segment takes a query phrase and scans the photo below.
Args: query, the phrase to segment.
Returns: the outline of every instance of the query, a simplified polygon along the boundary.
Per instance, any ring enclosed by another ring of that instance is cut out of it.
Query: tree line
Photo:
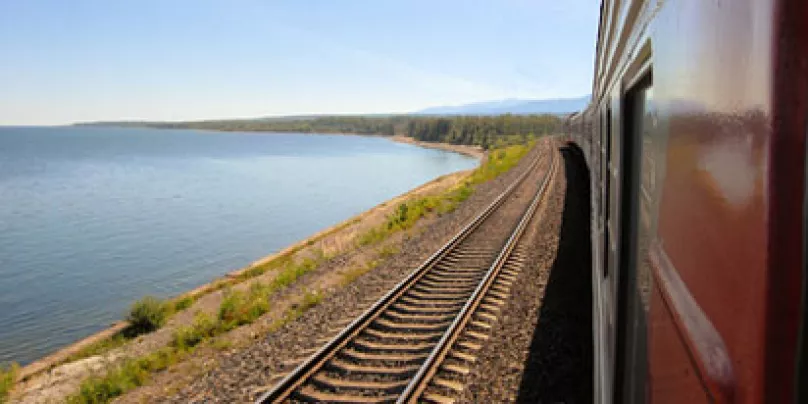
[[[486,149],[493,146],[501,146],[525,142],[531,138],[552,133],[560,128],[561,120],[555,115],[513,115],[507,114],[496,116],[466,116],[427,118],[422,117],[409,120],[407,126],[406,135],[421,141],[438,142],[457,144],[479,145]]]
[[[259,131],[282,132],[323,133],[349,133],[388,136],[400,135],[410,137],[421,141],[471,145],[477,145],[487,148],[525,142],[531,138],[555,132],[561,127],[561,119],[554,115],[516,115],[507,114],[496,116],[445,116],[441,117],[404,115],[382,116],[331,116],[274,118],[243,120],[228,120],[181,122],[101,122],[96,125],[135,126],[171,129],[192,129],[230,131]]]

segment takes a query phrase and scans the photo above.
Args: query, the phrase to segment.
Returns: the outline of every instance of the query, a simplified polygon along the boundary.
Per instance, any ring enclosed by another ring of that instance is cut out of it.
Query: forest
[[[555,115],[516,115],[507,114],[495,116],[428,116],[406,115],[374,116],[329,116],[270,118],[263,119],[178,122],[100,122],[93,125],[133,126],[172,129],[191,129],[233,131],[301,132],[306,133],[347,133],[389,136],[398,135],[407,136],[422,141],[474,145],[478,145],[484,148],[495,147],[525,142],[531,138],[552,133],[560,127],[561,118]]]

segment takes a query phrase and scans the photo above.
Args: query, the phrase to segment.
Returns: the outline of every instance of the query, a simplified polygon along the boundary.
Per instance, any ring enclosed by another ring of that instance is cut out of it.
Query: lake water
[[[462,155],[392,142],[383,138],[333,135],[228,133],[181,130],[165,130],[86,127],[20,128],[0,127],[0,361],[16,361],[25,364],[103,328],[122,317],[131,302],[147,294],[169,297],[200,285],[443,174],[476,167],[477,160]]]

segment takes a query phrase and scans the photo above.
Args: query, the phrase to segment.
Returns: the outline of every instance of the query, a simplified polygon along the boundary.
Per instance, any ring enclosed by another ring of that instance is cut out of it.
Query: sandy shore
[[[420,147],[437,149],[459,153],[482,160],[485,156],[485,150],[478,146],[464,145],[457,145],[445,143],[426,142],[417,140],[410,137],[399,135],[390,137],[390,139],[397,142],[415,145]]]
[[[221,289],[221,282],[237,281],[240,275],[250,269],[281,257],[292,255],[328,237],[339,237],[342,232],[355,233],[349,228],[358,226],[365,227],[366,222],[375,222],[386,215],[390,209],[399,203],[414,196],[434,192],[433,189],[444,188],[455,183],[469,172],[462,172],[442,176],[409,191],[390,200],[384,202],[366,211],[312,235],[277,252],[266,256],[242,268],[226,273],[221,277],[182,294],[176,297],[177,299],[188,296],[199,297]],[[84,348],[109,337],[123,330],[128,325],[124,320],[115,323],[108,328],[62,348],[51,354],[22,367],[18,376],[20,380],[31,379],[64,363],[73,355],[79,352]],[[420,142],[413,139],[401,136],[397,136],[390,139],[399,142],[460,153],[483,160],[485,152],[479,147],[434,143]]]

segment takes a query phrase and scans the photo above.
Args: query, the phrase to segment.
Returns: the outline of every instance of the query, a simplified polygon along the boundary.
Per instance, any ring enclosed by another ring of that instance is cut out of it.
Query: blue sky
[[[30,1],[0,0],[0,125],[59,124],[93,120],[183,120],[321,113],[367,113],[408,112],[426,107],[511,98],[549,98],[578,96],[590,93],[599,0],[469,0],[335,1],[331,0],[247,1],[162,0],[120,1]]]

